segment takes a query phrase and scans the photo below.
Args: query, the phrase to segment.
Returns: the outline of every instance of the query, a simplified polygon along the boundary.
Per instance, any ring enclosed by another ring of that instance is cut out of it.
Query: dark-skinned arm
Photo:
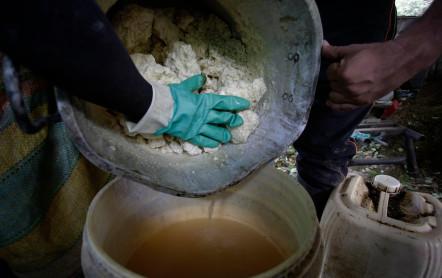
[[[402,85],[420,71],[432,65],[442,53],[442,0],[435,0],[425,14],[414,22],[394,40],[379,43],[363,44],[357,44],[345,46],[333,46],[324,41],[322,52],[325,59],[336,60],[327,68],[327,74],[332,90],[327,105],[333,109],[345,111],[372,104],[376,100]]]

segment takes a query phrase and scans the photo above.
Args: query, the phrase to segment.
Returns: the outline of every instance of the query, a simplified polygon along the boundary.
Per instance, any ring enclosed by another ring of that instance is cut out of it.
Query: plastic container
[[[322,252],[319,228],[313,204],[307,193],[294,179],[270,166],[269,166],[252,175],[236,187],[210,197],[194,199],[173,196],[155,191],[143,185],[125,179],[116,179],[101,190],[93,201],[89,209],[83,237],[82,258],[82,267],[86,277],[141,277],[124,267],[133,252],[148,235],[170,224],[186,220],[209,217],[234,220],[248,225],[265,235],[278,246],[289,256],[284,262],[261,274],[257,277],[318,277],[322,263]]]
[[[326,207],[321,223],[325,245],[324,256],[324,270],[323,277],[431,277],[442,278],[442,204],[435,198],[428,194],[402,191],[400,187],[400,183],[394,178],[386,176],[376,176],[372,186],[367,186],[362,177],[358,176],[350,177],[334,191]]]

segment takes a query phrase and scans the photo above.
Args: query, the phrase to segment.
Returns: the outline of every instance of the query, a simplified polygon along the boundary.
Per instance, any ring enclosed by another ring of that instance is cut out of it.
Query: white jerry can
[[[442,203],[430,195],[423,193],[409,192],[402,190],[399,181],[389,176],[380,175],[375,177],[373,184],[366,184],[361,176],[351,176],[334,191],[325,209],[321,222],[325,246],[324,269],[323,277],[337,277],[341,278],[362,277],[380,277],[384,278],[395,277],[427,277],[442,278]]]

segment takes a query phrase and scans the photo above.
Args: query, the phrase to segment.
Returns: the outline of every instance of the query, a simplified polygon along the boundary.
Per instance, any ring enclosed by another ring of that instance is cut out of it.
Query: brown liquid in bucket
[[[139,274],[150,277],[249,277],[265,271],[284,261],[285,257],[271,241],[251,228],[238,222],[224,219],[196,219],[172,224],[148,238],[134,253],[125,267]]]

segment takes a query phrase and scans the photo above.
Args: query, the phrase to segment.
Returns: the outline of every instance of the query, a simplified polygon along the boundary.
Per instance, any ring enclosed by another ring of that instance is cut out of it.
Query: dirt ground
[[[421,175],[416,178],[411,177],[407,175],[403,168],[400,173],[406,178],[404,182],[414,189],[431,193],[442,200],[442,101],[442,78],[437,78],[427,81],[427,83],[417,94],[416,98],[407,101],[402,104],[401,109],[392,118],[403,126],[408,127],[425,135],[424,139],[416,142],[416,151],[418,163],[421,170]]]
[[[425,135],[424,139],[416,142],[416,152],[420,173],[417,177],[409,175],[405,166],[393,165],[357,166],[350,167],[350,171],[354,171],[363,176],[369,181],[376,175],[381,174],[387,174],[395,177],[399,179],[406,189],[414,191],[429,193],[442,201],[442,89],[442,78],[427,81],[425,86],[419,91],[414,99],[409,99],[402,102],[398,111],[390,118],[402,126],[405,126]],[[358,147],[358,151],[355,158],[380,158],[395,157],[404,155],[405,149],[403,145],[403,139],[399,136],[382,138],[384,145],[374,141],[370,142],[357,142]],[[296,167],[296,152],[291,146],[284,155],[275,160],[275,167],[293,176],[297,176]],[[367,117],[373,117],[372,114]]]

